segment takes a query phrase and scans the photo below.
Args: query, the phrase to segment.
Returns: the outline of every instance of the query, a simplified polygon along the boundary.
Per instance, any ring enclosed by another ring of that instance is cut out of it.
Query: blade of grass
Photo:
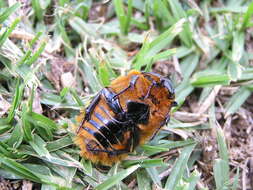
[[[162,159],[140,159],[138,160],[132,160],[126,161],[122,164],[126,167],[127,167],[138,164],[143,168],[155,167],[155,166],[157,167],[158,166],[162,167],[160,166],[165,166],[165,165]]]
[[[161,178],[160,180],[159,173],[155,167],[150,167],[152,168],[146,168],[146,170],[152,180],[154,184],[159,185],[157,186],[162,187]]]
[[[142,66],[147,65],[149,64],[148,60],[151,60],[151,58],[167,46],[168,46],[173,39],[182,31],[184,23],[185,23],[185,19],[181,19],[171,27],[164,32],[156,38],[156,39],[149,43],[147,42],[145,43],[144,41],[144,45],[136,56],[134,60],[134,69],[139,70],[140,70]]]
[[[18,148],[20,144],[21,144],[23,139],[24,133],[21,126],[19,125],[21,124],[17,124],[14,128],[14,129],[11,134],[11,136],[8,140],[7,144],[11,147],[14,148]]]
[[[6,157],[0,153],[0,163],[1,163],[0,167],[10,171],[20,176],[30,180],[38,183],[42,183],[42,182],[39,177],[24,166],[13,160]]]
[[[46,46],[46,42],[45,41],[43,42],[42,43],[38,49],[33,55],[34,56],[32,56],[27,60],[26,64],[28,65],[32,65],[39,57],[44,50]]]
[[[217,126],[216,131],[217,129],[217,138],[219,154],[220,159],[215,160],[214,167],[214,176],[217,190],[218,189],[229,189],[229,157],[226,143],[224,134],[222,130],[219,125],[215,125]]]
[[[139,170],[137,173],[137,177],[138,189],[149,190],[151,190],[151,182],[149,176],[148,176],[146,171],[143,169]]]
[[[236,171],[236,176],[235,174],[233,181],[234,179],[233,184],[231,189],[233,190],[237,190],[239,187],[238,188],[239,183],[240,171],[239,166]]]
[[[244,43],[245,39],[244,41],[245,36],[243,32],[241,32],[235,31],[237,32],[233,32],[233,36],[232,51],[231,60],[232,58],[233,62],[238,63],[240,60],[244,52]]]
[[[180,154],[179,158],[177,160],[174,165],[172,169],[171,174],[168,178],[165,185],[164,189],[170,190],[175,188],[183,176],[184,172],[185,171],[187,167],[187,163],[190,156],[193,150],[196,145],[197,144],[195,144],[188,146],[184,147],[184,148]]]
[[[1,35],[0,36],[0,47],[1,47],[12,32],[16,27],[17,25],[20,21],[20,19],[18,18],[14,20],[14,21],[8,29]]]
[[[169,0],[168,2],[170,6],[172,14],[173,14],[175,20],[178,21],[178,20],[183,18],[188,19],[187,15],[185,11],[182,7],[181,3],[177,0]],[[183,26],[183,30],[179,35],[180,37],[187,47],[191,47],[192,45],[192,33],[190,29],[190,26],[188,22],[185,22],[187,23]]]
[[[7,123],[9,123],[13,120],[15,113],[15,111],[18,107],[20,105],[23,94],[24,85],[21,84],[21,86],[19,80],[17,80],[16,88],[15,90],[15,94],[13,99],[12,106],[9,112],[7,119]]]
[[[141,165],[136,165],[134,166],[133,166],[121,171],[114,175],[115,176],[110,177],[100,184],[99,185],[95,187],[95,190],[105,190],[110,188],[115,185],[128,176],[138,169],[140,166]]]
[[[226,74],[207,74],[206,72],[200,75],[196,75],[196,73],[191,80],[191,84],[194,86],[199,87],[213,86],[218,85],[229,85],[230,83],[230,79],[228,75]]]
[[[199,181],[201,174],[196,170],[194,170],[191,174],[189,178],[187,180],[189,183],[189,188],[188,186],[187,190],[195,190],[198,180]]]
[[[241,87],[230,99],[227,104],[225,108],[225,117],[226,117],[231,114],[235,113],[247,99],[251,94],[252,93],[248,88],[244,86],[245,87]]]
[[[245,30],[247,27],[250,27],[248,26],[253,23],[249,23],[253,20],[251,20],[253,13],[253,2],[251,2],[248,7],[247,12],[244,14],[242,24],[240,30],[241,31]]]
[[[70,136],[67,136],[63,137],[57,140],[51,141],[53,142],[48,142],[46,146],[46,148],[47,148],[49,152],[58,150],[73,144],[73,142]]]
[[[214,173],[215,182],[216,186],[217,189],[226,190],[227,190],[229,189],[228,184],[229,186],[229,181],[227,177],[228,177],[229,172],[228,163],[225,161],[221,159],[216,159],[213,167]]]
[[[21,6],[20,3],[16,3],[14,4],[10,7],[5,10],[0,16],[0,24],[2,24],[15,10],[16,12],[16,8],[17,9]]]
[[[114,3],[115,11],[120,23],[120,27],[122,34],[127,35],[129,30],[130,23],[132,15],[132,2],[133,4],[132,0],[128,0],[127,3],[128,1],[128,9],[127,14],[125,14],[123,1],[121,0],[114,0],[113,3]]]

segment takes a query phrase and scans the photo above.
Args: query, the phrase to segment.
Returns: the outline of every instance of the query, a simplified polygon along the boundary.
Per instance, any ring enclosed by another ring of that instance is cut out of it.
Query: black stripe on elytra
[[[101,115],[98,113],[96,112],[94,113],[97,119],[99,119],[99,121],[101,121],[104,125],[103,127],[105,128],[108,136],[108,138],[113,140],[114,141],[110,143],[115,144],[117,143],[118,145],[120,142],[117,136],[115,135],[118,131],[117,125],[111,121],[106,118],[105,118]],[[115,124],[115,127],[114,125],[112,130],[111,126],[112,124]]]
[[[113,134],[115,134],[120,141],[123,140],[123,136],[125,135],[123,133],[125,130],[126,132],[129,125],[129,121],[123,122],[116,119],[111,116],[108,110],[107,111],[104,107],[100,106],[99,107],[103,112],[109,116],[110,120],[108,120],[109,122],[105,124]]]
[[[89,128],[84,126],[85,127],[81,127],[89,133],[89,134],[93,135],[100,144],[105,148],[109,147],[109,146],[111,147],[109,143],[106,138],[102,135],[101,135],[99,131],[97,131],[97,132]]]
[[[89,123],[93,125],[106,139],[111,145],[114,144],[118,143],[117,139],[115,137],[107,127],[101,125],[95,121],[93,120],[89,120]]]

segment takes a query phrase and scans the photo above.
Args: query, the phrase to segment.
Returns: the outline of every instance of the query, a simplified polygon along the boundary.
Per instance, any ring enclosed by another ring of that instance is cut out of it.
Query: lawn
[[[222,190],[253,189],[253,76],[253,2],[248,0],[181,0],[100,0],[33,0],[13,1],[0,0],[0,190],[16,189],[14,188],[51,190],[62,189],[89,189],[104,190],[108,189],[173,190]],[[109,85],[111,81],[119,76],[126,75],[131,69],[156,72],[171,79],[175,88],[177,106],[172,109],[170,122],[150,141],[139,147],[124,160],[114,165],[106,172],[88,160],[80,157],[78,148],[74,143],[75,129],[78,125],[78,116],[102,88]]]

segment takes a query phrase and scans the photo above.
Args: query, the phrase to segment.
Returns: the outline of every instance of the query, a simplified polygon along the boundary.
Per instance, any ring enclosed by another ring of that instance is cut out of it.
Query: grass
[[[221,108],[224,115],[224,124],[232,115],[237,113],[252,93],[253,87],[252,53],[246,46],[251,35],[249,31],[252,26],[253,2],[238,0],[217,1],[211,2],[207,0],[197,3],[193,1],[137,0],[115,0],[106,2],[73,0],[47,1],[32,0],[27,6],[17,3],[10,6],[5,0],[0,0],[0,106],[0,176],[9,179],[27,179],[41,185],[41,189],[92,189],[103,190],[112,188],[117,189],[153,189],[157,188],[181,190],[202,189],[240,189],[241,171],[238,166],[232,165],[225,132],[218,121],[217,110]],[[108,173],[102,173],[88,161],[80,158],[78,149],[73,143],[74,132],[71,126],[77,125],[76,116],[89,102],[92,96],[118,76],[126,73],[131,69],[150,71],[156,64],[168,61],[173,63],[173,70],[169,73],[176,89],[176,101],[180,105],[173,110],[175,116],[181,112],[194,118],[192,122],[183,121],[173,116],[169,124],[151,141],[141,147],[128,159],[112,167]],[[218,154],[211,163],[212,172],[208,182],[204,176],[208,174],[197,164],[203,161],[202,155],[204,131],[212,131]],[[217,100],[219,91],[229,86],[235,91],[223,102]],[[198,106],[192,115],[186,111],[191,103]],[[180,136],[172,142],[173,132]],[[178,150],[176,155],[168,156],[172,150]],[[187,97],[198,96],[193,102]]]

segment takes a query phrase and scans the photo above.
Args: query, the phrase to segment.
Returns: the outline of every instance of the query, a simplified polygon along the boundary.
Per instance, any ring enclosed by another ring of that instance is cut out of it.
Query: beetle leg
[[[104,88],[102,92],[102,93],[105,98],[108,105],[112,110],[114,113],[118,114],[123,112],[123,110],[121,106],[118,98],[115,99],[114,97],[116,97],[116,94],[107,88]]]
[[[98,103],[101,97],[101,95],[103,91],[102,89],[94,98],[91,102],[90,104],[86,109],[85,118],[83,119],[87,121],[90,120],[91,115],[93,111],[95,108],[95,107]]]
[[[139,131],[136,130],[140,130],[136,127],[138,126],[134,126],[132,129],[132,144],[130,150],[132,153],[135,148],[139,143]]]
[[[149,97],[151,90],[154,85],[154,83],[152,83],[149,87],[147,92],[144,98],[145,99]]]
[[[125,148],[129,151],[127,152],[133,152],[133,151],[135,148],[139,143],[139,133],[140,135],[139,129],[136,124],[132,122],[132,123],[129,124],[128,128],[130,132],[130,136],[128,144],[129,145]]]
[[[77,133],[79,132],[81,127],[83,126],[84,122],[90,120],[91,115],[93,111],[95,108],[95,107],[98,103],[101,97],[101,94],[103,90],[101,90],[94,98],[91,102],[89,106],[86,108],[85,113],[85,117],[83,119],[76,132]]]
[[[161,123],[159,128],[156,129],[156,130],[150,139],[150,140],[154,140],[153,139],[160,130],[164,125],[168,125],[167,124],[170,120],[170,118],[169,113],[166,117],[166,119]]]
[[[156,130],[149,140],[151,141],[151,139],[152,141],[158,132],[159,132],[163,125],[160,126],[160,127],[156,129]]]
[[[122,90],[113,97],[114,99],[118,96],[126,91],[130,88],[133,88],[135,85],[137,81],[137,79],[140,77],[137,75],[133,75],[131,78],[129,85],[124,89]]]
[[[162,86],[166,88],[168,91],[169,95],[171,95],[173,97],[175,93],[175,91],[172,85],[172,83],[169,79],[165,78],[164,77],[161,81]],[[170,96],[169,98],[171,98]]]

